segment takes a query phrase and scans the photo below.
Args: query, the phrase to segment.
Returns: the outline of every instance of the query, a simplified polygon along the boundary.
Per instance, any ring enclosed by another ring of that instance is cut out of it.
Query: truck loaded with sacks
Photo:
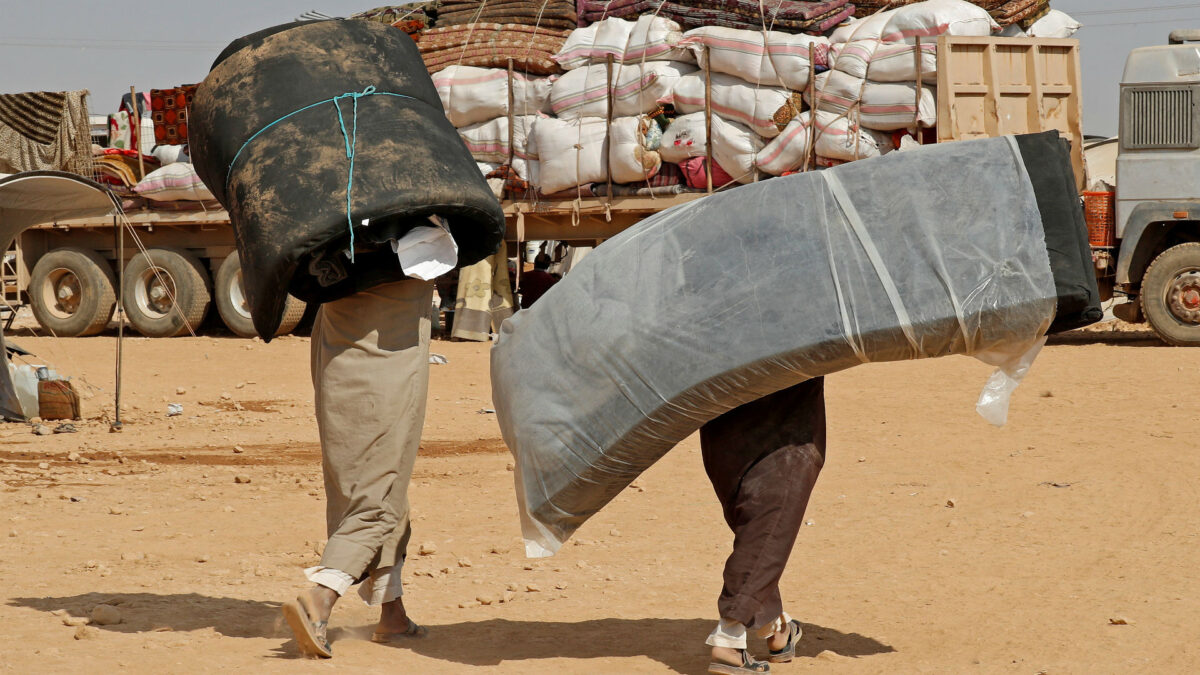
[[[477,0],[446,1],[371,10],[354,18],[390,23],[415,39],[446,114],[504,206],[510,243],[541,239],[595,245],[656,211],[749,183],[904,151],[922,144],[1057,129],[1072,141],[1079,188],[1084,188],[1078,42],[1068,39],[1079,26],[1044,0],[928,0],[882,10],[898,3],[717,0],[644,1],[548,0],[543,3],[482,3]],[[128,214],[142,244],[124,256],[124,289],[117,289],[115,232],[110,218],[48,224],[23,233],[17,258],[19,284],[42,326],[58,335],[92,335],[107,326],[118,290],[133,328],[148,336],[181,335],[197,327],[214,304],[223,322],[238,335],[254,335],[228,215],[222,210],[163,210],[161,204]],[[300,320],[305,305],[292,297],[279,333],[290,331]],[[193,171],[172,183],[208,192]]]

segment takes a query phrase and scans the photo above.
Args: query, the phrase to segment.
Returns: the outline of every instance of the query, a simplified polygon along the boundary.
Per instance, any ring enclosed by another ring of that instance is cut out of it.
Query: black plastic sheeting
[[[504,438],[516,458],[517,491],[528,555],[550,555],[584,522],[677,443],[723,412],[803,381],[870,362],[969,354],[1016,374],[1036,353],[1048,331],[1082,326],[1101,317],[1083,220],[1067,147],[1052,133],[1021,138],[1008,137],[941,144],[745,186],[658,213],[600,246],[532,307],[505,323],[492,355],[493,398]]]
[[[190,110],[193,163],[200,177],[229,212],[236,236],[248,299],[257,332],[266,340],[275,335],[288,291],[307,302],[324,302],[404,275],[395,257],[374,252],[435,214],[445,218],[459,249],[459,266],[470,265],[496,252],[504,236],[503,211],[444,112],[414,41],[400,30],[374,22],[334,20],[277,26],[240,38],[226,48],[197,90]],[[349,248],[350,232],[346,211],[350,164],[347,154],[347,136],[356,137],[351,212],[356,248],[372,251],[348,261],[340,252]],[[374,86],[374,95],[340,98],[341,121],[332,98],[365,91]],[[326,274],[329,265],[342,268],[339,274]]]

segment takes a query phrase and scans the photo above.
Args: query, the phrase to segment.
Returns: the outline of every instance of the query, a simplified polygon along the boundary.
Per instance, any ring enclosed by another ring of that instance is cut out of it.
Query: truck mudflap
[[[1137,205],[1130,214],[1120,233],[1120,247],[1118,253],[1115,282],[1117,287],[1128,292],[1135,292],[1154,257],[1162,250],[1169,236],[1180,226],[1200,222],[1200,200],[1182,200],[1168,201],[1156,200]]]

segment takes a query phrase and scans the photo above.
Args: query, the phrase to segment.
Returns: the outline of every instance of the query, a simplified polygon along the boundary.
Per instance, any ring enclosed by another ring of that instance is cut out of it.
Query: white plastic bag
[[[1001,427],[1006,423],[1012,394],[1028,374],[1033,362],[1047,342],[1047,338],[1043,336],[1030,344],[1019,345],[1003,352],[992,352],[975,355],[978,359],[992,365],[997,365],[997,369],[987,381],[976,405],[977,412],[986,420],[994,426]]]

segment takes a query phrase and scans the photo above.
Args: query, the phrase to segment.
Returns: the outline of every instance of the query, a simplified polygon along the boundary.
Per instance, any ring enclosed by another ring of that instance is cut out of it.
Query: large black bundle
[[[495,252],[503,238],[503,212],[442,108],[440,100],[413,40],[399,30],[373,22],[336,20],[282,25],[239,38],[223,51],[197,90],[191,109],[192,156],[198,174],[229,212],[236,235],[248,298],[256,330],[266,340],[275,335],[288,291],[307,302],[324,302],[404,275],[386,244],[436,214],[446,219],[459,249],[459,266],[473,264]],[[353,262],[341,252],[354,251]]]

